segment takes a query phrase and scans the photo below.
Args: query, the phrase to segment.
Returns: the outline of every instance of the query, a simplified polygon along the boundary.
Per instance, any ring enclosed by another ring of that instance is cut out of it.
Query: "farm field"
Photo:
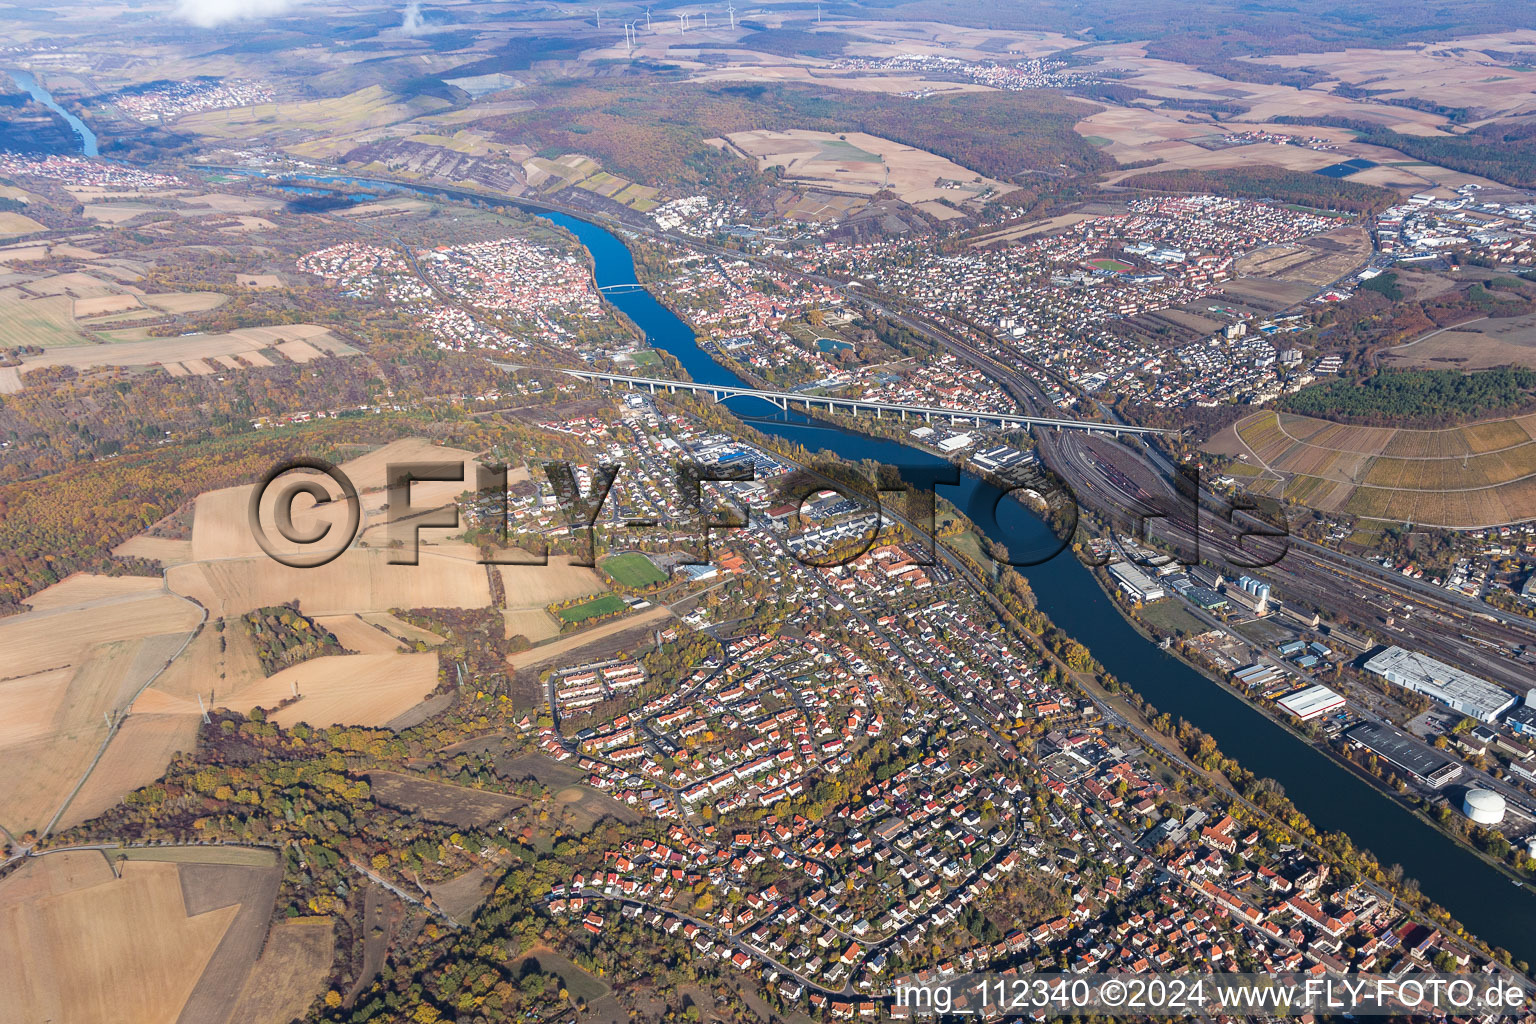
[[[18,212],[0,212],[0,239],[4,239],[22,236],[37,231],[45,230],[45,226],[32,218]]]
[[[732,133],[727,138],[732,147],[758,161],[760,168],[783,167],[785,177],[837,192],[871,195],[885,187],[895,192],[905,202],[914,203],[946,197],[959,201],[988,189],[1006,191],[1008,187],[935,154],[864,133],[850,132],[841,134],[797,129],[786,131],[764,130]],[[943,181],[960,187],[941,188]]]
[[[341,724],[380,727],[425,699],[437,683],[438,661],[435,653],[401,653],[391,654],[325,656],[303,662],[225,696],[220,694],[218,703],[240,711],[258,705],[269,709],[292,697],[295,685],[300,699],[268,714],[268,720],[284,727],[303,721],[316,728]]]
[[[630,588],[641,589],[666,580],[667,576],[644,555],[637,552],[629,552],[607,558],[601,564],[601,569],[619,583]]]
[[[0,823],[16,834],[46,825],[85,772],[109,734],[108,717],[122,716],[139,692],[185,644],[202,617],[196,607],[180,598],[142,588],[153,580],[136,579],[127,587],[124,580],[79,576],[39,593],[41,609],[0,621],[0,650],[7,651],[7,678],[0,682],[0,769],[8,782],[0,792]],[[125,772],[123,779],[159,776],[168,744],[181,743],[186,734],[162,726],[120,731],[108,746],[107,760]],[[104,777],[81,792],[89,803],[100,803],[119,783]]]
[[[1398,368],[1454,369],[1473,370],[1513,365],[1536,368],[1536,315],[1528,314],[1524,316],[1472,321],[1448,330],[1430,332],[1417,340],[1383,351],[1379,356],[1383,365]]]
[[[536,642],[556,636],[559,632],[559,622],[551,616],[542,608],[507,610],[503,614],[506,626],[505,635],[509,637],[516,635],[523,635],[531,641]]]
[[[541,608],[551,604],[585,596],[601,594],[608,589],[594,570],[586,567],[571,565],[569,556],[551,555],[547,566],[499,566],[495,569],[501,577],[510,610]]]
[[[332,960],[334,947],[334,925],[329,917],[288,919],[273,925],[264,950],[249,975],[228,1019],[246,1024],[284,1024],[303,1015],[315,996],[319,995]]]
[[[18,319],[0,326],[0,345],[32,344],[44,346],[44,353],[22,357],[22,371],[54,366],[70,366],[78,369],[97,366],[135,367],[162,364],[174,375],[173,364],[187,364],[216,357],[242,357],[270,347],[298,364],[319,357],[322,349],[338,356],[354,355],[358,351],[325,328],[305,324],[239,329],[226,333],[119,341],[107,344],[92,344],[76,327],[73,317],[74,300],[62,296],[50,296],[23,303],[6,301],[5,290],[0,290],[0,314],[20,308]]]
[[[159,1024],[175,1020],[195,1001],[201,1019],[224,1019],[253,959],[240,956],[253,943],[259,949],[278,881],[277,868],[181,864],[132,860],[122,863],[119,879],[103,854],[94,851],[52,854],[29,861],[0,884],[0,992],[6,992],[7,1018],[20,1021],[112,1021],[124,1024]],[[264,894],[265,904],[246,908],[241,900],[259,901]]]
[[[1458,528],[1474,528],[1528,520],[1536,507],[1536,414],[1470,424],[1438,431],[1344,425],[1303,416],[1265,411],[1249,416],[1216,435],[1207,450],[1235,457],[1242,472],[1233,474],[1248,491],[1287,499],[1325,512],[1342,511],[1356,516]]]
[[[378,627],[365,622],[355,614],[323,617],[317,619],[317,624],[331,631],[344,648],[359,654],[386,654],[402,650],[402,643]]]

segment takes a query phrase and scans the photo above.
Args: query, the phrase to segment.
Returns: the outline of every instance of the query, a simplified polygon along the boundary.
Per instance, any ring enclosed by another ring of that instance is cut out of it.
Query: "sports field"
[[[601,564],[602,569],[617,582],[624,586],[636,589],[641,589],[666,580],[667,576],[644,555],[637,552],[627,552],[605,559]]]
[[[1266,411],[1247,417],[1213,437],[1207,450],[1237,458],[1234,476],[1251,492],[1278,497],[1325,512],[1342,512],[1362,517],[1458,528],[1475,528],[1522,521],[1536,515],[1536,413],[1438,430],[1417,430],[1339,424],[1304,416]]]
[[[624,601],[619,597],[609,594],[558,612],[559,618],[569,623],[577,623],[596,617],[613,614],[622,611],[625,607]]]

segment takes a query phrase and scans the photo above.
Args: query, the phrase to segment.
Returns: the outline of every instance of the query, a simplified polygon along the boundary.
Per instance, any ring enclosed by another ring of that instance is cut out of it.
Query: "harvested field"
[[[464,559],[436,555],[423,546],[419,566],[390,564],[390,552],[377,548],[349,550],[324,567],[315,569],[289,568],[263,556],[178,565],[166,571],[170,590],[194,598],[217,616],[225,617],[297,599],[308,615],[335,615],[413,607],[489,607],[491,595],[484,567]]]
[[[1246,418],[1213,438],[1207,449],[1240,458],[1257,472],[1233,475],[1257,493],[1275,493],[1278,485],[1287,499],[1324,511],[1345,511],[1358,516],[1457,528],[1473,528],[1529,520],[1536,510],[1536,440],[1536,415],[1496,420],[1440,430],[1414,430],[1343,425],[1308,417],[1265,411]]]
[[[358,616],[366,623],[376,627],[404,642],[413,644],[419,641],[434,646],[445,642],[445,638],[431,631],[416,626],[388,613],[366,613]]]
[[[73,307],[73,314],[77,319],[142,308],[139,296],[131,294],[118,294],[87,298],[76,298]]]
[[[108,734],[107,716],[119,715],[185,642],[201,617],[197,609],[184,600],[159,593],[128,593],[119,597],[101,596],[99,579],[84,577],[58,584],[48,602],[76,593],[84,599],[75,604],[57,604],[0,622],[0,650],[6,650],[8,679],[0,680],[0,769],[8,783],[0,792],[0,823],[17,833],[45,825],[76,785]],[[141,769],[164,747],[153,731],[136,730],[113,756]]]
[[[127,341],[110,344],[89,344],[75,327],[71,311],[75,300],[59,296],[7,304],[6,293],[15,289],[0,289],[0,314],[15,313],[17,318],[8,323],[0,319],[0,346],[27,343],[44,346],[46,352],[22,358],[22,371],[44,367],[65,365],[80,368],[99,366],[144,366],[251,353],[264,348],[281,348],[284,337],[305,344],[306,360],[319,355],[318,346],[336,355],[350,355],[358,351],[330,333],[327,328],[304,324],[275,327],[243,328],[224,334],[197,335]]]
[[[423,509],[435,508],[453,501],[474,481],[474,452],[433,445],[419,438],[406,438],[340,464],[340,469],[358,489],[361,507],[360,534],[391,520],[385,513],[388,466],[413,462],[434,461],[461,464],[465,483],[450,481],[413,483],[410,494],[412,506]],[[197,497],[192,532],[192,554],[196,560],[265,556],[250,523],[247,512],[254,483],[206,492]],[[299,529],[306,530],[325,522],[338,530],[345,525],[346,509],[340,490],[319,474],[307,474],[325,484],[334,502],[318,509],[308,497],[295,501],[292,518]],[[303,551],[302,547],[285,543],[273,527],[273,501],[262,506],[261,519],[278,550]],[[423,530],[420,535],[424,545],[449,531]],[[387,537],[378,533],[378,544],[387,543]]]
[[[656,606],[639,614],[620,618],[510,656],[508,661],[515,669],[522,670],[556,660],[588,646],[610,641],[623,634],[635,633],[634,639],[639,646],[649,646],[648,631],[671,617],[671,610],[663,606]]]
[[[0,993],[4,993],[7,1018],[20,1021],[111,1021],[115,1024],[164,1024],[180,1017],[242,909],[228,898],[208,899],[207,880],[182,877],[187,868],[170,863],[130,861],[121,865],[122,878],[116,878],[101,852],[56,854],[30,860],[0,885]],[[221,971],[217,981],[235,981],[224,998],[232,998],[250,962]],[[262,926],[271,910],[271,893],[265,905],[253,909]],[[217,1017],[198,1018],[223,1020],[230,1006],[224,1001]],[[261,873],[260,869],[232,868],[226,871]]]
[[[389,772],[371,772],[368,777],[374,800],[430,821],[462,828],[482,827],[508,816],[528,802],[520,798],[423,778]]]
[[[870,196],[887,187],[904,201],[914,203],[946,197],[958,202],[987,190],[1006,191],[1008,187],[935,154],[864,133],[854,132],[836,134],[797,129],[786,131],[765,130],[733,133],[727,137],[734,147],[759,161],[759,168],[783,167],[785,178],[807,182],[832,191]],[[947,182],[959,187],[942,188]]]
[[[506,625],[506,636],[522,635],[535,643],[559,635],[559,623],[542,608],[519,609],[503,612]]]
[[[107,576],[95,574],[77,573],[60,582],[30,596],[26,602],[37,611],[129,598],[164,594],[163,580],[155,577],[131,576]]]
[[[123,796],[160,778],[176,753],[193,751],[196,747],[201,719],[195,707],[182,714],[131,714],[108,745],[105,752],[61,817],[57,827],[68,828],[98,816],[120,802]]]
[[[159,562],[163,566],[192,560],[191,541],[140,535],[123,542],[112,550],[114,554],[123,557],[138,557]]]
[[[507,595],[509,609],[543,608],[550,604],[585,596],[604,593],[608,589],[593,569],[571,565],[569,556],[551,555],[547,566],[497,566],[496,571],[500,574]]]
[[[45,225],[21,213],[7,211],[0,213],[0,239],[23,236],[38,231],[46,230]]]
[[[331,631],[345,649],[361,654],[386,654],[403,650],[402,643],[377,627],[365,622],[355,615],[321,617],[316,620],[318,624]]]
[[[1499,319],[1483,318],[1451,329],[1432,331],[1420,338],[1384,351],[1380,356],[1383,365],[1398,368],[1417,368],[1473,370],[1507,366],[1536,367],[1536,314]]]
[[[220,693],[219,703],[240,711],[255,706],[273,708],[292,697],[295,685],[300,699],[268,714],[268,719],[285,728],[301,721],[315,727],[338,725],[381,726],[425,699],[437,685],[438,661],[436,654],[396,653],[392,654],[327,656],[309,660],[245,687],[227,697]]]
[[[334,951],[334,925],[330,917],[290,919],[273,925],[263,951],[247,979],[228,1020],[242,1024],[286,1024],[295,1018],[302,1017],[315,997],[319,995],[330,967]]]
[[[141,297],[144,304],[154,307],[168,313],[177,314],[208,311],[219,307],[228,301],[228,296],[217,292],[175,292],[171,293],[147,294]]]

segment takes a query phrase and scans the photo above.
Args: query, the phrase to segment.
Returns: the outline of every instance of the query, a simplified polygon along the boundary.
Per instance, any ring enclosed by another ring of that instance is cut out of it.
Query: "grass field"
[[[622,599],[614,595],[605,595],[593,600],[559,611],[558,616],[567,623],[577,623],[592,618],[621,612],[626,606]]]
[[[1133,269],[1131,265],[1122,261],[1108,258],[1089,260],[1088,265],[1097,269],[1111,271],[1118,273],[1123,273]]]
[[[620,584],[636,589],[641,589],[666,580],[667,576],[644,555],[637,552],[629,552],[604,559],[601,565],[604,571]]]
[[[73,314],[74,300],[66,295],[31,297],[19,288],[0,288],[0,347],[31,345],[47,348],[85,345],[88,339],[76,328]]]

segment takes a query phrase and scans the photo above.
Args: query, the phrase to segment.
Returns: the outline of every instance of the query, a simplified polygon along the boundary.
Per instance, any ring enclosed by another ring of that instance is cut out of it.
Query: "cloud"
[[[179,0],[176,14],[179,18],[198,26],[208,28],[234,21],[266,18],[286,13],[294,4],[294,0]]]
[[[400,31],[403,35],[412,36],[421,34],[425,28],[418,0],[411,0],[406,9]]]

